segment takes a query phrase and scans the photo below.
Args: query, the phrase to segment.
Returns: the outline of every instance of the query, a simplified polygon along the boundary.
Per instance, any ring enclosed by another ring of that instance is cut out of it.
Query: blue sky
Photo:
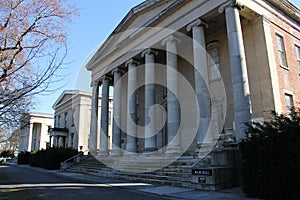
[[[58,83],[59,85],[54,84],[53,88],[63,87],[50,94],[37,96],[36,101],[36,107],[33,112],[54,113],[52,106],[63,90],[74,89],[78,89],[87,91],[90,90],[90,73],[86,71],[84,66],[89,57],[90,57],[97,47],[99,47],[119,23],[132,7],[144,1],[145,0],[90,0],[86,1],[82,0],[68,0],[71,4],[75,3],[79,9],[80,16],[75,18],[72,24],[69,24],[67,32],[68,32],[69,48],[68,56],[66,61],[69,63],[68,69],[58,72],[67,75],[64,80]],[[300,8],[300,0],[292,0],[291,2]]]

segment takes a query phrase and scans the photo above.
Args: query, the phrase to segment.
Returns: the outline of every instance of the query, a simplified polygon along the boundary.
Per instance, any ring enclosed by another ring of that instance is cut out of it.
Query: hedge
[[[52,147],[54,148],[49,148],[45,150],[41,150],[34,152],[28,153],[30,152],[21,152],[18,156],[18,164],[29,164],[32,166],[40,167],[52,170],[56,170],[60,168],[60,163],[77,154],[79,153],[76,149],[68,148],[60,148]]]
[[[247,138],[239,144],[242,158],[242,172],[243,190],[248,196],[266,199],[298,199],[300,195],[299,184],[300,186],[300,114],[299,110],[293,110],[290,116],[279,115],[274,112],[272,112],[274,119],[268,122],[263,122],[262,124],[256,123],[252,125],[248,125]]]

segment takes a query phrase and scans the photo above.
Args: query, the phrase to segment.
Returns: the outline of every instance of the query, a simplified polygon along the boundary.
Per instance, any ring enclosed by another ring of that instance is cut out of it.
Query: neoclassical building
[[[90,93],[77,90],[65,90],[59,97],[53,105],[53,109],[55,110],[54,119],[54,126],[49,132],[51,146],[62,147],[69,147],[77,149],[87,153],[88,147],[88,135],[90,127],[90,121],[91,97]],[[109,102],[109,113],[112,113],[112,100],[110,97]],[[111,122],[109,122],[109,136],[111,136]],[[99,96],[98,101],[101,102],[101,98]],[[98,111],[101,112],[101,109]]]
[[[24,151],[36,151],[42,149],[46,149],[46,148],[49,144],[49,140],[48,129],[53,127],[54,125],[54,119],[53,115],[49,114],[35,113],[30,113],[28,114],[24,114],[24,115],[21,122],[20,133],[19,148],[19,152]]]
[[[193,156],[196,164],[201,162],[201,156],[197,157],[207,145],[213,147],[229,141],[238,141],[245,138],[245,123],[270,119],[270,110],[286,114],[289,108],[298,105],[300,98],[300,10],[287,0],[147,0],[130,11],[89,61],[86,67],[92,74],[92,103],[89,146],[89,152],[99,157],[148,154],[183,155]],[[113,117],[112,150],[109,149],[110,143],[108,139],[109,87],[113,87],[114,100],[113,104],[114,112]],[[102,96],[100,117],[99,112],[98,100],[99,92]],[[222,164],[217,161],[209,165],[211,169]],[[97,142],[100,133],[100,147],[98,152]]]

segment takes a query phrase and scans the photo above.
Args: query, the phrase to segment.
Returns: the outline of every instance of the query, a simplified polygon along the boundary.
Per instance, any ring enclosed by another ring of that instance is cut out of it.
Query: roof
[[[86,92],[78,90],[66,90],[62,92],[62,93],[55,102],[52,107],[54,110],[59,106],[64,103],[72,99],[76,96],[81,95],[91,97],[91,93]]]
[[[148,11],[167,3],[172,3],[166,8],[160,8],[162,9],[158,16],[152,16],[152,19],[147,23],[140,27],[155,26],[156,21],[166,16],[167,16],[177,8],[190,1],[191,0],[147,0],[132,8],[114,30],[100,47],[95,53],[89,61],[86,66],[87,69],[90,70],[99,63],[103,59],[100,57],[106,57],[105,51],[113,41],[114,36],[119,33],[127,29],[131,23],[133,23],[136,18],[140,15]],[[298,23],[300,23],[300,12],[299,8],[287,0],[260,0],[267,2],[285,14]],[[237,0],[231,0],[231,1],[236,3]]]

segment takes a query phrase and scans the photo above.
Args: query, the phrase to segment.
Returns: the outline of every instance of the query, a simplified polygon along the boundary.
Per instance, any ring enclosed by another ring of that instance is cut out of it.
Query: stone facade
[[[60,96],[54,104],[53,109],[55,110],[54,121],[54,128],[50,130],[51,146],[71,147],[82,151],[87,153],[88,147],[88,140],[90,123],[91,95],[90,93],[80,91],[76,90],[65,90]],[[112,114],[112,99],[110,99],[110,111]],[[98,101],[101,102],[101,97],[98,97]],[[111,133],[111,124],[109,127]]]
[[[53,127],[54,125],[54,120],[53,115],[49,114],[31,113],[30,114],[24,115],[21,123],[20,134],[19,148],[19,152],[24,151],[36,151],[42,149],[46,149],[47,145],[49,144],[49,140],[48,129]]]

